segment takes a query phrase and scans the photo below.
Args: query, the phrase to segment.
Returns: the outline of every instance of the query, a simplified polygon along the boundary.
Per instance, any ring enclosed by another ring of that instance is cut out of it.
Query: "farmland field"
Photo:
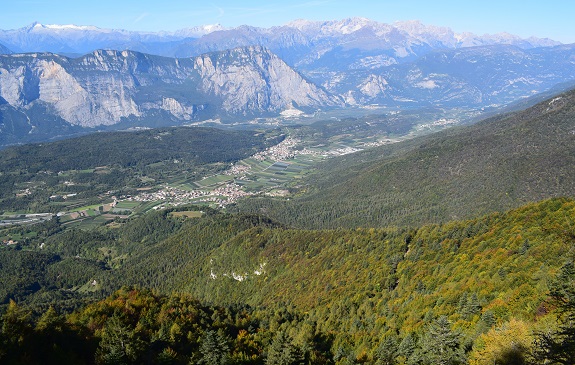
[[[122,201],[117,203],[115,208],[118,209],[132,209],[140,205],[142,203],[135,201]]]
[[[201,188],[205,188],[226,182],[230,182],[234,179],[228,175],[215,175],[195,182],[195,184],[199,186]]]

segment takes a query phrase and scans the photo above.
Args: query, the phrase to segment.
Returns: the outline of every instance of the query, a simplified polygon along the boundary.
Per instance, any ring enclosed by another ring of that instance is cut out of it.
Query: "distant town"
[[[168,183],[139,189],[138,194],[119,195],[111,191],[101,197],[109,201],[96,206],[55,213],[19,214],[0,216],[0,227],[18,224],[34,224],[49,220],[57,216],[61,221],[70,222],[101,216],[109,221],[119,217],[123,218],[128,217],[136,206],[147,204],[154,210],[190,204],[206,204],[221,208],[237,202],[241,198],[255,195],[284,196],[289,193],[281,184],[290,181],[291,175],[284,172],[290,169],[301,172],[306,168],[297,162],[298,158],[318,160],[358,152],[365,148],[397,142],[397,140],[385,139],[357,144],[360,147],[344,146],[334,146],[330,148],[323,145],[311,148],[302,146],[302,141],[296,138],[288,137],[281,142],[253,155],[248,159],[232,164],[223,172],[203,178],[192,185],[182,186],[174,186]],[[247,189],[243,183],[258,179],[258,175],[265,175],[266,185],[260,188]],[[76,197],[76,192],[59,195],[52,195],[49,199],[60,200],[68,200]],[[29,189],[18,192],[21,196],[31,194]],[[64,181],[65,186],[74,186],[74,181]],[[3,242],[3,244],[16,244],[12,242]]]

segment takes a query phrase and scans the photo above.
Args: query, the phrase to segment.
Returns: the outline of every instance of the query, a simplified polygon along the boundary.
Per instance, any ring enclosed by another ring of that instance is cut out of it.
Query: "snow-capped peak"
[[[368,25],[376,24],[377,23],[367,18],[357,17],[340,20],[324,21],[311,21],[303,19],[299,19],[286,24],[287,27],[296,28],[303,32],[318,31],[324,34],[349,34],[361,29]]]
[[[86,31],[101,31],[101,29],[95,26],[79,26],[72,24],[61,25],[53,24],[48,24],[43,26],[47,29],[56,30],[65,30]]]
[[[176,36],[191,37],[200,37],[207,34],[218,31],[224,30],[228,29],[217,23],[216,24],[212,24],[196,26],[188,28],[181,29],[171,33]]]
[[[61,25],[53,24],[48,24],[44,26],[49,29],[54,29],[59,30],[57,29],[77,30],[99,30],[100,28],[93,26],[79,26],[72,24]]]
[[[80,31],[101,31],[103,30],[95,26],[80,26],[72,24],[62,24],[64,25],[56,24],[43,24],[37,21],[25,28],[29,31],[40,31],[44,30],[61,31],[65,30]]]
[[[339,22],[334,22],[334,28],[340,30],[344,34],[349,34],[361,29],[366,26],[375,23],[367,18],[355,17],[357,18],[351,18],[345,19]]]
[[[417,36],[419,35],[426,34],[438,37],[442,37],[446,35],[453,36],[453,32],[450,28],[446,27],[427,25],[418,20],[410,20],[406,21],[402,21],[394,22],[392,26],[405,32],[413,36]]]

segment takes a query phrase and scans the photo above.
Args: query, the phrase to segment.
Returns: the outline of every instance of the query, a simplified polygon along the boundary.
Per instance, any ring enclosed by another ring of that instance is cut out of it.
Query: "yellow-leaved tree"
[[[495,328],[491,328],[488,332],[481,335],[475,342],[473,349],[469,355],[469,365],[525,364],[528,363],[532,344],[534,339],[530,325],[524,321],[513,318],[501,326]]]

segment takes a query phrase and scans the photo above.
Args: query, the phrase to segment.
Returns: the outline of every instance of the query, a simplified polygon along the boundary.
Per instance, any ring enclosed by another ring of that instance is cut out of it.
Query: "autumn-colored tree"
[[[512,318],[510,321],[497,328],[491,328],[488,332],[481,335],[477,339],[469,357],[469,365],[503,365],[507,364],[520,365],[528,364],[530,360],[529,356],[533,340],[531,333],[531,328],[529,324],[523,321]]]

